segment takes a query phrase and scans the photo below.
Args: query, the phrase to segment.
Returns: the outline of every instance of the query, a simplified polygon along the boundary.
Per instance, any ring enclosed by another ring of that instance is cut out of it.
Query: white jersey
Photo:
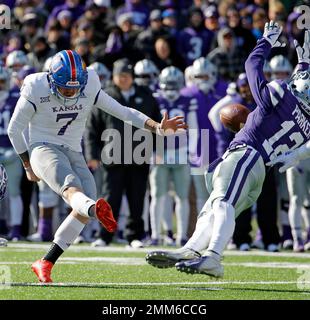
[[[91,111],[93,106],[97,107],[124,121],[129,122],[135,126],[143,128],[144,124],[148,117],[137,110],[122,106],[118,102],[101,90],[101,86],[99,78],[95,71],[88,68],[88,80],[82,95],[78,100],[76,104],[72,106],[64,106],[51,92],[46,71],[27,76],[21,89],[21,97],[16,107],[9,126],[8,132],[12,143],[17,153],[23,153],[27,149],[20,137],[19,133],[29,125],[29,146],[35,143],[41,142],[45,142],[69,147],[73,151],[82,152],[81,142],[88,116]]]
[[[27,76],[21,89],[21,95],[33,104],[34,114],[29,124],[29,145],[39,142],[44,142],[53,143],[59,145],[65,145],[76,151],[81,151],[81,140],[85,127],[87,118],[95,101],[95,99],[101,87],[99,80],[95,72],[88,70],[88,81],[83,93],[75,105],[68,107],[62,105],[60,100],[57,99],[51,92],[46,71]]]

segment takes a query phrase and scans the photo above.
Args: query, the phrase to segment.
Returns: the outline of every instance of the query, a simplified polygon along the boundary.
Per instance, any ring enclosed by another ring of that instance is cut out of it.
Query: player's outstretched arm
[[[39,181],[40,179],[36,177],[32,170],[30,163],[29,158],[27,147],[23,135],[24,130],[27,128],[30,121],[35,112],[33,105],[26,99],[21,96],[18,101],[8,127],[8,135],[11,142],[16,152],[20,157],[24,167],[26,171],[27,178],[31,181]]]
[[[268,166],[272,166],[279,163],[282,164],[279,169],[279,172],[282,173],[286,171],[288,169],[295,166],[300,162],[298,161],[304,160],[310,157],[310,141],[307,142],[307,143],[301,146],[300,147],[289,152],[281,155],[275,158],[271,161],[266,164]]]
[[[160,124],[147,116],[141,112],[135,109],[124,106],[119,103],[114,99],[103,91],[101,89],[95,106],[125,122],[127,122],[138,128],[143,128],[148,130],[159,135],[169,135],[174,134],[183,133],[187,127],[186,123],[184,121],[184,117],[179,116],[169,119],[167,114],[165,114]]]
[[[272,47],[281,47],[285,45],[278,40],[281,34],[282,28],[276,23],[272,21],[266,23],[263,38],[259,40],[256,46],[250,54],[245,63],[245,68],[250,88],[254,98],[257,105],[266,109],[270,108],[270,97],[269,90],[267,86],[267,82],[264,75],[263,70],[264,61],[268,56]]]

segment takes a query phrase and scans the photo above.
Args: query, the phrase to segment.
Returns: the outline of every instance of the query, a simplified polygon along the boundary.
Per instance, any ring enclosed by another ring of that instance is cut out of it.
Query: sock
[[[235,211],[234,207],[230,204],[226,202],[219,200],[214,200],[212,207],[214,214],[214,221],[213,230],[209,246],[208,247],[208,251],[213,251],[221,256],[224,250],[224,249],[231,238],[233,234],[235,226]]]
[[[54,264],[64,251],[58,245],[54,243],[53,242],[49,250],[43,258],[43,260],[46,260],[52,262]]]
[[[212,233],[213,226],[214,220],[214,216],[212,211],[210,211],[205,213],[199,217],[198,218],[196,225],[195,230],[192,236],[184,246],[184,248],[189,248],[199,252],[206,249],[208,246]]]
[[[10,225],[12,226],[21,225],[22,223],[23,207],[23,203],[20,195],[16,196],[10,196]]]
[[[88,210],[94,205],[95,205],[95,201],[91,199],[81,192],[75,192],[71,198],[70,204],[72,208],[73,209],[83,216],[88,217],[93,217],[94,215],[92,212],[92,210]]]
[[[56,231],[53,242],[59,246],[63,251],[67,249],[74,241],[82,231],[85,226],[85,224],[84,224],[70,214],[63,222]]]
[[[21,225],[13,225],[11,229],[11,235],[12,239],[15,238],[16,238],[20,239],[21,237]]]
[[[182,239],[183,240],[187,240],[187,235],[189,216],[189,202],[187,198],[185,199],[181,199],[178,197],[175,198],[176,202],[176,206],[175,210],[176,212],[177,226],[177,243],[180,244]]]
[[[152,234],[150,238],[160,240],[161,228],[161,223],[162,213],[164,209],[165,201],[165,196],[162,196],[158,197],[152,197],[151,203],[150,206],[150,218]]]
[[[52,218],[44,218],[40,217],[39,219],[38,226],[38,232],[41,236],[43,241],[50,241],[52,238]]]
[[[292,238],[291,227],[288,225],[284,225],[286,224],[282,225],[282,241],[289,240],[293,239]]]

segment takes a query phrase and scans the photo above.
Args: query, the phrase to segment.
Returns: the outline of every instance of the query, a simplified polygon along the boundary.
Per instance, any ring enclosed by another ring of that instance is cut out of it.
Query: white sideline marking
[[[146,253],[151,251],[160,250],[170,251],[174,250],[161,247],[150,247],[137,249],[121,247],[117,246],[99,247],[73,245],[69,248],[69,252],[83,252],[87,251],[98,252],[102,252],[137,253]],[[279,252],[273,253],[254,249],[256,250],[246,251],[248,252],[226,250],[224,253],[224,256],[255,256],[278,257],[292,257],[305,258],[310,259],[310,253]],[[15,251],[30,251],[31,249],[46,250],[50,248],[50,244],[44,244],[22,243],[12,243],[10,241],[8,247],[0,248],[0,250],[3,250],[4,252],[9,251],[12,249]]]
[[[71,264],[94,263],[98,263],[118,265],[147,265],[147,264],[144,258],[120,257],[64,257],[60,258],[57,264]],[[302,263],[284,262],[285,261],[278,262],[274,262],[233,262],[223,263],[224,266],[252,267],[257,268],[275,268],[298,269],[300,268],[305,269],[310,269],[310,265],[306,263]],[[28,261],[0,261],[0,265],[21,265],[26,264],[30,265],[34,262]]]
[[[118,286],[169,286],[188,285],[192,286],[199,285],[199,286],[204,285],[253,285],[251,284],[258,285],[274,285],[293,284],[297,285],[298,281],[213,281],[207,282],[118,282],[84,283],[80,282],[66,283],[49,283],[45,284],[39,283],[25,283],[13,282],[9,285],[16,286],[39,286],[72,287],[95,287]],[[306,281],[302,284],[310,284],[310,281]]]
[[[243,262],[239,263],[223,263],[223,265],[230,266],[239,266],[246,267],[265,268],[277,268],[296,269],[300,268],[305,269],[310,269],[310,265],[306,263],[300,263],[282,262]]]

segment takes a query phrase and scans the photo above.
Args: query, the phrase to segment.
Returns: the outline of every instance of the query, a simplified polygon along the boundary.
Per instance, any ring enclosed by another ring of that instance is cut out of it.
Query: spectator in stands
[[[56,51],[50,47],[45,36],[36,36],[32,41],[31,45],[32,47],[32,52],[31,52],[27,55],[29,62],[29,64],[33,67],[38,71],[42,71],[44,65],[46,60],[50,57],[54,55]]]
[[[163,11],[162,16],[162,20],[163,24],[167,29],[170,35],[171,36],[176,38],[178,34],[179,31],[177,26],[178,24],[177,16],[177,12],[173,9],[170,8]]]
[[[156,65],[159,70],[161,70],[168,66],[174,66],[178,68],[183,71],[185,68],[185,64],[182,58],[176,52],[173,39],[171,37],[167,36],[162,36],[158,38],[157,39],[154,46],[155,48],[155,54],[152,58],[153,61]]]
[[[252,50],[256,44],[256,40],[251,31],[243,27],[241,23],[241,19],[240,14],[236,7],[232,7],[228,9],[226,16],[228,26],[233,32],[236,40],[236,44],[246,55],[247,56]]]
[[[194,8],[189,11],[188,17],[188,26],[179,33],[178,38],[178,53],[181,55],[187,66],[191,65],[193,62],[195,60],[202,56],[206,56],[210,50],[211,45],[212,41],[214,35],[213,32],[205,28],[204,23],[204,17],[202,11],[198,8]]]
[[[257,40],[261,38],[263,34],[264,30],[265,23],[268,22],[266,15],[266,11],[265,13],[264,9],[258,9],[254,12],[253,17],[253,27],[252,32],[256,39]]]
[[[140,33],[137,37],[137,39],[135,45],[137,49],[141,51],[141,52],[145,57],[149,59],[150,57],[154,56],[155,52],[155,50],[154,45],[157,38],[164,35],[168,35],[168,30],[164,27],[163,26],[162,22],[161,11],[157,9],[151,12],[150,17],[150,24],[148,28]]]
[[[225,27],[218,32],[217,39],[218,43],[218,47],[212,50],[207,57],[212,63],[216,65],[220,76],[223,80],[230,81],[234,81],[239,74],[244,71],[244,63],[246,59],[246,55],[244,51],[237,46],[236,39],[233,32],[230,28]]]
[[[140,29],[146,28],[148,26],[149,14],[149,9],[146,3],[146,1],[140,0],[126,0],[124,6],[120,7],[116,12],[116,19],[118,19],[122,14],[127,13],[131,13],[133,18],[133,25]]]
[[[47,34],[47,41],[48,43],[56,52],[70,48],[70,35],[67,31],[63,30],[59,22],[55,22],[50,26],[48,31]]]
[[[211,7],[207,7],[204,12],[205,22],[205,27],[209,30],[215,33],[216,32],[218,31],[220,27],[219,22],[219,15],[217,11],[216,7],[210,6]]]

